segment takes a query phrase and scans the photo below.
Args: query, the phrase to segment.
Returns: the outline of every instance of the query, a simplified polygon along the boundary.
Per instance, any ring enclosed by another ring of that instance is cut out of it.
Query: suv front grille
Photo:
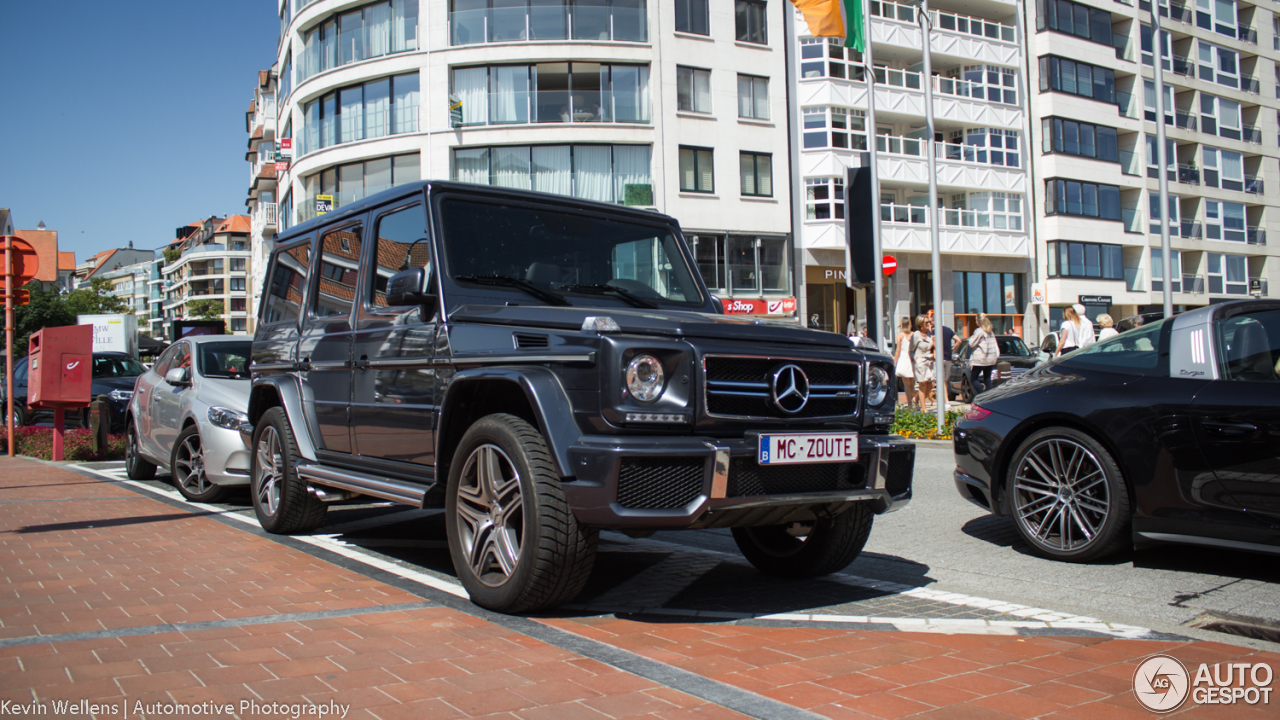
[[[857,362],[847,362],[709,355],[703,358],[706,381],[705,393],[707,413],[714,416],[737,417],[813,418],[853,415],[857,409],[859,368]],[[808,378],[809,398],[799,411],[790,414],[775,405],[772,398],[772,375],[785,365],[794,365],[800,368]]]
[[[758,465],[754,457],[734,457],[730,463],[727,493],[728,497],[743,497],[862,489],[865,485],[866,466],[862,464],[846,463],[830,463],[783,465]]]
[[[618,483],[618,505],[630,509],[674,509],[683,507],[698,497],[702,493],[706,462],[702,457],[678,458],[665,457],[645,458],[628,457],[622,459]]]

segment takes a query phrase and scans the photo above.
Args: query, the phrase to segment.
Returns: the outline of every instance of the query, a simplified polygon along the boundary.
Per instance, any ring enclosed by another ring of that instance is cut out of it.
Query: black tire
[[[266,411],[256,425],[252,445],[251,478],[250,489],[256,516],[265,531],[275,534],[290,534],[310,532],[323,522],[328,507],[308,491],[305,482],[296,475],[298,456],[297,446],[285,409],[277,406]]]
[[[786,578],[805,578],[821,576],[840,571],[853,562],[863,549],[872,528],[874,514],[868,503],[859,502],[837,516],[817,519],[810,526],[795,524],[759,527],[732,527],[733,537],[741,552],[752,565],[766,574]]]
[[[14,427],[20,427],[26,425],[26,418],[22,407],[15,403],[13,410],[13,423]]]
[[[1053,559],[1076,562],[1087,562],[1113,554],[1130,545],[1131,505],[1128,489],[1120,469],[1111,455],[1096,439],[1081,431],[1065,427],[1049,427],[1036,432],[1021,443],[1010,464],[1005,487],[1005,504],[1019,533],[1037,554]]]
[[[961,379],[961,393],[964,404],[972,404],[976,396],[975,388],[973,386],[970,377],[966,375]]]
[[[157,466],[144,458],[141,453],[138,441],[137,431],[134,423],[130,422],[126,429],[126,452],[125,465],[128,478],[135,480],[148,480],[155,477]]]
[[[170,467],[173,484],[188,501],[203,503],[214,503],[224,501],[231,493],[231,489],[214,484],[209,480],[204,467],[203,447],[198,427],[193,424],[186,427],[178,436],[171,451]]]
[[[599,531],[579,525],[568,504],[542,434],[528,422],[509,414],[492,414],[474,422],[460,441],[450,468],[446,497],[446,527],[449,547],[456,573],[475,604],[498,612],[519,613],[547,609],[574,599],[585,585],[593,567]],[[487,484],[479,468],[489,467]],[[497,469],[499,486],[494,484],[492,470]]]

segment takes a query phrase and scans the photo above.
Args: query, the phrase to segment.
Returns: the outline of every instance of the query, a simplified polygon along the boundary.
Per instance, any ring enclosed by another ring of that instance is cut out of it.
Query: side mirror
[[[187,386],[190,384],[189,379],[189,372],[188,368],[172,368],[166,374],[165,379],[168,384],[175,386]]]
[[[388,306],[426,305],[434,302],[435,296],[431,292],[429,267],[417,267],[398,272],[391,276],[388,281],[386,294]]]
[[[713,306],[717,314],[725,314],[723,302],[719,297],[712,295],[711,300]]]

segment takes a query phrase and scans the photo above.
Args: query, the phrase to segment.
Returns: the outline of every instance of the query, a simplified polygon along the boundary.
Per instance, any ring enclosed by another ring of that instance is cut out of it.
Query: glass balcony
[[[1205,290],[1205,277],[1193,274],[1182,274],[1181,292],[1195,294],[1202,294]]]
[[[1264,182],[1262,178],[1256,175],[1245,175],[1244,182],[1244,192],[1253,194],[1264,195]]]
[[[881,218],[883,222],[924,225],[928,225],[927,208],[922,206],[881,203]]]
[[[1175,114],[1174,124],[1177,128],[1195,131],[1197,130],[1197,117],[1185,112],[1178,111]]]
[[[1237,38],[1246,44],[1257,45],[1258,41],[1258,34],[1256,30],[1246,25],[1239,25],[1237,31]]]
[[[1196,72],[1195,65],[1185,56],[1174,55],[1172,59],[1172,72],[1176,75],[1187,77],[1194,77]]]
[[[1141,117],[1139,104],[1134,94],[1128,93],[1117,92],[1116,95],[1118,107],[1121,115],[1128,118],[1135,119]]]
[[[636,91],[618,92],[607,90],[571,92],[567,90],[549,91],[511,91],[490,93],[480,98],[483,103],[487,98],[487,107],[474,110],[464,109],[468,116],[454,127],[513,124],[589,122],[651,123],[647,97],[641,97]],[[470,118],[472,112],[483,116],[477,119]]]
[[[544,41],[554,40],[580,40],[626,42],[644,42],[648,41],[647,12],[644,2],[635,3],[630,7],[611,5],[608,0],[579,0],[572,5],[492,8],[449,12],[449,36],[451,46],[496,42]]]
[[[1262,144],[1262,134],[1261,130],[1258,126],[1245,124],[1242,129],[1242,140],[1247,143],[1254,144]]]
[[[1250,226],[1245,228],[1244,234],[1246,243],[1254,245],[1266,245],[1266,234],[1265,229],[1257,226]]]
[[[1133,152],[1119,151],[1119,159],[1121,166],[1122,173],[1126,175],[1135,176],[1141,176],[1140,166],[1140,154]]]
[[[1121,212],[1124,229],[1126,233],[1142,234],[1142,218],[1136,209],[1122,208]]]
[[[1258,95],[1260,94],[1260,81],[1257,77],[1251,76],[1241,76],[1241,90],[1249,94]]]
[[[1140,292],[1145,291],[1145,278],[1141,268],[1133,268],[1123,267],[1126,286],[1126,289],[1131,292]]]
[[[1192,165],[1182,164],[1178,164],[1177,169],[1177,182],[1185,184],[1196,185],[1201,185],[1201,178],[1199,169]]]

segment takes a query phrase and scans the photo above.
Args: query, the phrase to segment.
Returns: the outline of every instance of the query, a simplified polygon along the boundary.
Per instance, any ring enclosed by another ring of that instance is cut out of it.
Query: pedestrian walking
[[[1114,319],[1108,314],[1104,313],[1097,316],[1098,325],[1103,329],[1098,334],[1097,339],[1098,343],[1120,334],[1114,327]]]
[[[933,387],[935,354],[932,330],[932,322],[924,315],[918,315],[915,323],[916,329],[910,338],[909,348],[912,365],[916,381],[917,409],[924,410]]]
[[[906,398],[907,407],[914,407],[914,389],[915,375],[909,352],[910,343],[913,336],[911,321],[909,317],[903,317],[900,322],[900,326],[895,347],[895,370],[897,377],[903,381]]]
[[[1078,314],[1072,305],[1064,308],[1064,320],[1060,328],[1057,356],[1070,352],[1080,347],[1080,338],[1082,331],[1082,325]]]
[[[998,361],[999,353],[998,344],[995,337],[991,320],[984,313],[979,320],[980,327],[974,332],[969,341],[972,348],[970,359],[971,368],[970,373],[970,383],[975,396],[992,388],[991,374]]]
[[[1093,324],[1087,316],[1085,305],[1077,303],[1072,306],[1080,320],[1081,332],[1079,338],[1079,347],[1086,347],[1094,343],[1096,340],[1095,330]]]

